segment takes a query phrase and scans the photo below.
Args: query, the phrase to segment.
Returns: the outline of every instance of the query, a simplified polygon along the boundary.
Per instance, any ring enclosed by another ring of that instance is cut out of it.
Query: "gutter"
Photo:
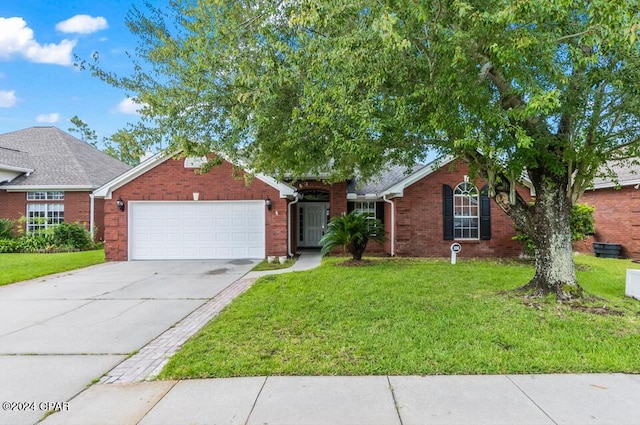
[[[90,198],[90,234],[93,241],[95,241],[95,200],[94,195],[95,194],[91,193],[89,194]]]
[[[287,227],[287,249],[289,257],[293,258],[294,254],[292,251],[292,216],[291,218],[292,210],[292,205],[298,203],[300,199],[297,192],[295,194],[295,200],[288,204]]]
[[[382,197],[384,201],[385,202],[391,205],[391,233],[390,231],[391,237],[391,250],[390,254],[393,258],[395,255],[395,203],[387,198],[388,194],[386,194]]]

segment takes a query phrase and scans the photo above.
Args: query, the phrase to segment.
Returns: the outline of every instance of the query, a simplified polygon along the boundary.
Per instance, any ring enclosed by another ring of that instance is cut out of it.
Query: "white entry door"
[[[263,258],[265,254],[265,212],[264,201],[156,201],[147,202],[130,202],[129,207],[129,259],[134,260],[191,259],[216,259]]]
[[[300,246],[305,247],[315,247],[319,246],[319,242],[322,237],[323,236],[327,226],[327,215],[329,204],[327,203],[299,203],[300,218],[301,220],[299,228],[300,236]]]

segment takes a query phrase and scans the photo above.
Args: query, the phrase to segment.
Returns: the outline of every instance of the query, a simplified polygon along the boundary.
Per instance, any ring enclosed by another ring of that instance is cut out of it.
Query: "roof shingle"
[[[130,169],[129,165],[123,163],[92,146],[66,133],[55,127],[33,127],[26,129],[0,135],[0,164],[32,169],[32,173],[18,177],[6,185],[31,187],[38,186],[68,186],[85,187],[94,189]]]

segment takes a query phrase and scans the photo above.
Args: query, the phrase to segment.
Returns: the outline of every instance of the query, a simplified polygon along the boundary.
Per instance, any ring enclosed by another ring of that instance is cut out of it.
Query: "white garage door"
[[[265,210],[264,201],[208,201],[189,202],[174,201],[170,202],[129,202],[129,245],[130,259],[135,260],[180,259],[212,259],[265,258]]]

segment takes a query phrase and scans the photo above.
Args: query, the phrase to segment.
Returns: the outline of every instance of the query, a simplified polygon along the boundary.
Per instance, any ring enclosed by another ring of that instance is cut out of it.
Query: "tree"
[[[81,140],[92,145],[92,146],[96,147],[98,138],[97,133],[93,130],[83,121],[77,116],[73,116],[70,121],[75,126],[70,128],[67,130],[73,133],[79,133]]]
[[[336,247],[342,247],[352,255],[352,260],[357,261],[361,261],[369,239],[382,244],[386,239],[386,234],[383,226],[380,220],[376,219],[372,220],[365,214],[354,211],[352,212],[331,218],[326,232],[319,242],[322,247],[321,252],[323,256],[329,253]]]
[[[132,132],[126,130],[120,129],[110,137],[104,139],[105,148],[104,152],[113,157],[129,165],[134,166],[140,163],[140,159],[144,156],[146,148],[150,146],[145,146],[137,140]]]
[[[255,170],[280,176],[287,171],[295,177],[325,170],[329,161],[334,181],[355,175],[365,180],[387,163],[411,164],[431,149],[457,155],[490,184],[490,194],[521,229],[535,242],[537,271],[527,287],[540,293],[554,292],[561,301],[582,295],[571,256],[570,208],[609,161],[623,161],[638,156],[640,128],[639,2],[632,0],[481,1],[477,0],[380,2],[372,0],[204,1],[174,1],[168,10],[131,11],[127,25],[140,38],[133,75],[121,77],[103,70],[96,64],[86,64],[101,78],[132,93],[145,104],[140,130],[190,155],[201,155],[212,150],[224,152],[231,159],[241,158]],[[516,181],[526,176],[536,191],[536,203],[530,206],[516,190]]]

